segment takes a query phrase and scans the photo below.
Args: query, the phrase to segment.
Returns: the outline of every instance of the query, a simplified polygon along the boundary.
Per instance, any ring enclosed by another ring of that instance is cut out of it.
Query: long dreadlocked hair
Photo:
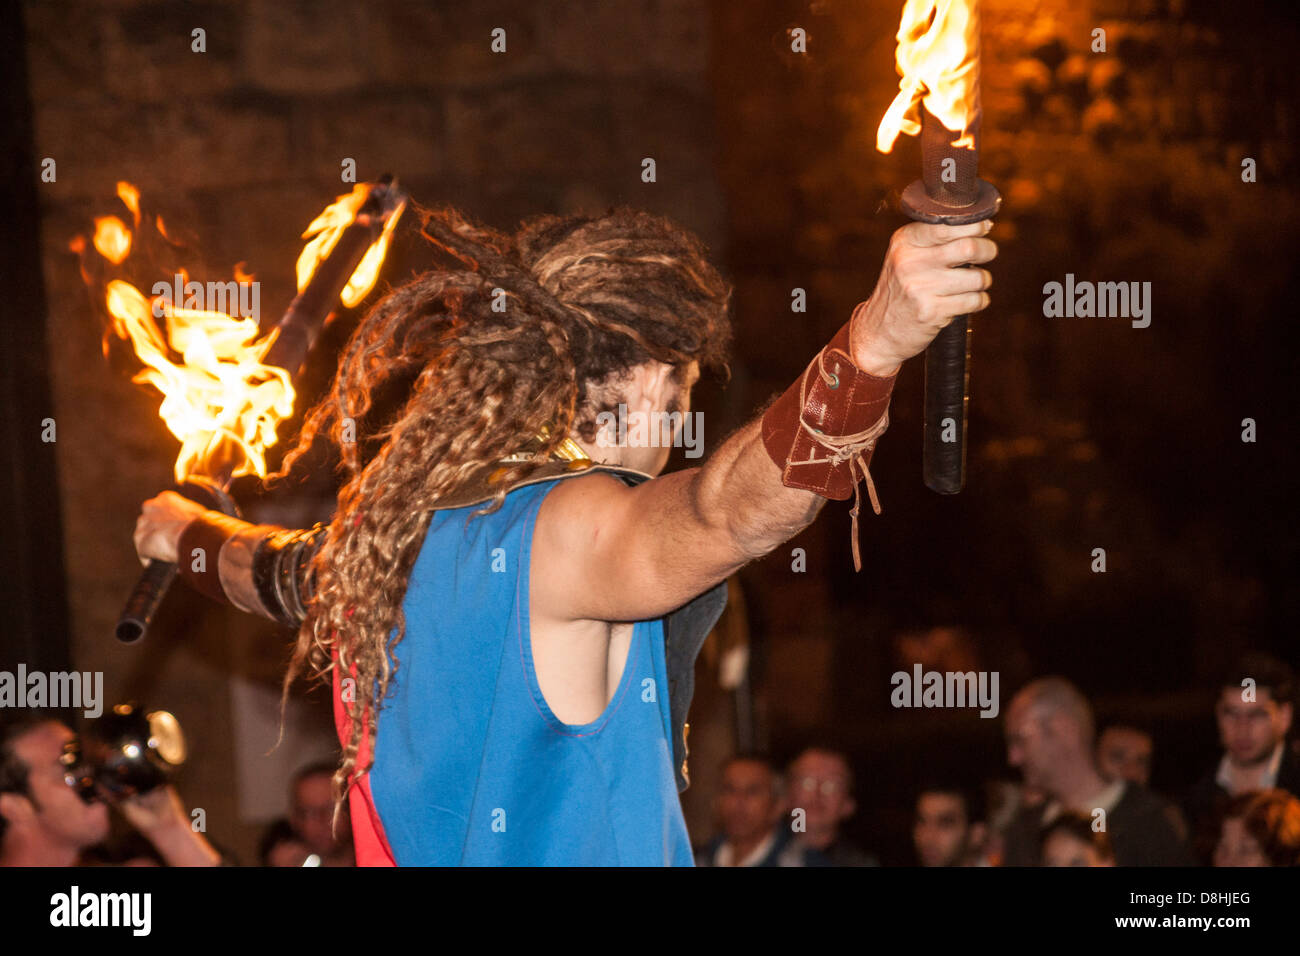
[[[334,779],[337,816],[350,781],[371,766],[357,767],[363,725],[373,741],[376,714],[395,673],[394,649],[404,635],[403,599],[437,501],[479,468],[509,455],[546,428],[536,459],[508,465],[500,491],[477,515],[498,510],[512,481],[530,475],[570,433],[593,442],[598,412],[612,410],[608,384],[651,358],[681,370],[692,361],[728,374],[730,288],[708,261],[699,239],[663,217],[622,208],[599,218],[545,216],[526,221],[514,235],[495,233],[450,208],[420,209],[424,236],[455,259],[460,268],[427,272],[390,293],[370,310],[345,346],[330,392],[313,408],[276,478],[283,477],[321,434],[337,445],[345,478],[328,534],[313,563],[317,594],[298,636],[283,687],[285,701],[294,680],[310,667],[311,677],[327,681],[335,668],[355,681],[355,692],[343,700],[352,730]],[[366,422],[382,393],[414,377],[408,396],[395,416],[385,423]]]

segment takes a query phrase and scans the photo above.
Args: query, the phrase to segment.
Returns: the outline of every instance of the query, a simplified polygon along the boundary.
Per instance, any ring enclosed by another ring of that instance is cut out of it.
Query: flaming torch
[[[900,90],[878,127],[877,149],[888,154],[900,133],[921,136],[922,176],[902,192],[900,207],[913,220],[959,226],[993,217],[1001,205],[1001,196],[991,184],[978,178],[981,111],[979,88],[979,0],[906,0],[898,33],[897,68],[901,76]],[[942,494],[958,494],[965,482],[967,410],[969,395],[970,317],[956,317],[933,341],[926,351],[923,453],[924,484]]]
[[[105,342],[111,334],[129,342],[145,368],[133,380],[154,387],[164,396],[158,413],[181,444],[174,468],[179,491],[207,506],[234,515],[238,511],[228,491],[232,478],[251,474],[266,477],[265,450],[277,442],[276,427],[293,412],[295,393],[292,383],[324,325],[337,306],[355,307],[372,289],[406,200],[388,176],[376,183],[359,185],[325,209],[302,235],[310,239],[297,262],[297,296],[275,326],[264,332],[255,316],[238,317],[210,306],[213,288],[234,300],[255,280],[236,269],[236,283],[192,284],[183,272],[176,277],[176,293],[147,297],[128,281],[116,277],[104,284],[103,298],[111,323]],[[132,213],[135,232],[115,216],[97,218],[92,242],[95,259],[81,236],[70,247],[82,256],[82,274],[93,287],[100,284],[92,276],[124,263],[140,230],[139,192],[128,183],[118,183],[118,196]],[[177,570],[173,563],[150,561],[127,602],[114,633],[128,644],[142,638]],[[154,220],[158,233],[168,239],[161,218]],[[156,319],[165,319],[165,336]]]

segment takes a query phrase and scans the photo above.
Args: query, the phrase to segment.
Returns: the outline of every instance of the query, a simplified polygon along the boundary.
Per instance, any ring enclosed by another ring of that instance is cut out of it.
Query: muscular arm
[[[533,601],[540,612],[560,619],[645,620],[667,613],[797,534],[814,520],[827,500],[810,492],[783,487],[780,470],[765,451],[760,436],[761,419],[756,418],[732,435],[702,467],[672,473],[630,488],[612,476],[597,474],[562,482],[543,501],[534,532],[531,583]]]
[[[827,498],[783,483],[783,472],[763,444],[763,419],[754,419],[726,441],[703,467],[671,474],[629,488],[610,477],[597,474],[561,483],[546,496],[538,515],[531,558],[531,602],[535,611],[551,620],[635,621],[655,618],[677,608],[755,558],[768,553],[813,522]],[[894,373],[905,359],[920,353],[955,316],[976,313],[988,305],[989,272],[959,265],[991,261],[997,249],[986,237],[992,223],[953,227],[914,223],[895,232],[872,298],[853,313],[846,344],[853,369],[879,380]]]

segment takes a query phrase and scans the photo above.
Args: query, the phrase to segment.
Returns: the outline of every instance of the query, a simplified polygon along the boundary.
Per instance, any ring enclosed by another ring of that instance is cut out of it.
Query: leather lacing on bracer
[[[855,571],[861,570],[858,522],[860,507],[860,482],[865,479],[874,512],[879,515],[881,510],[875,486],[867,465],[865,454],[874,450],[877,440],[888,429],[889,419],[887,408],[878,421],[865,430],[845,436],[827,435],[811,427],[803,420],[802,411],[806,406],[808,375],[801,377],[799,425],[812,442],[831,453],[828,457],[812,458],[802,461],[790,461],[788,465],[805,465],[829,463],[838,466],[848,462],[854,489],[854,505],[851,511],[852,520],[851,537]],[[825,348],[818,353],[816,370],[828,387],[836,387],[837,378],[824,369]],[[850,356],[838,349],[834,349],[851,362]]]

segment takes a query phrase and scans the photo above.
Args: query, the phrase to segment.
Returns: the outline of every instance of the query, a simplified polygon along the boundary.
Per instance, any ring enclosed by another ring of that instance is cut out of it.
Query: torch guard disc
[[[238,505],[223,484],[205,475],[197,474],[189,476],[182,481],[177,489],[184,496],[209,509],[219,511],[229,516],[243,518]]]
[[[912,220],[945,225],[963,225],[988,219],[997,214],[1001,204],[1001,197],[997,189],[990,183],[981,179],[977,180],[978,189],[975,201],[968,206],[952,206],[934,200],[926,193],[923,181],[918,179],[907,186],[901,195],[900,204],[903,212]]]

